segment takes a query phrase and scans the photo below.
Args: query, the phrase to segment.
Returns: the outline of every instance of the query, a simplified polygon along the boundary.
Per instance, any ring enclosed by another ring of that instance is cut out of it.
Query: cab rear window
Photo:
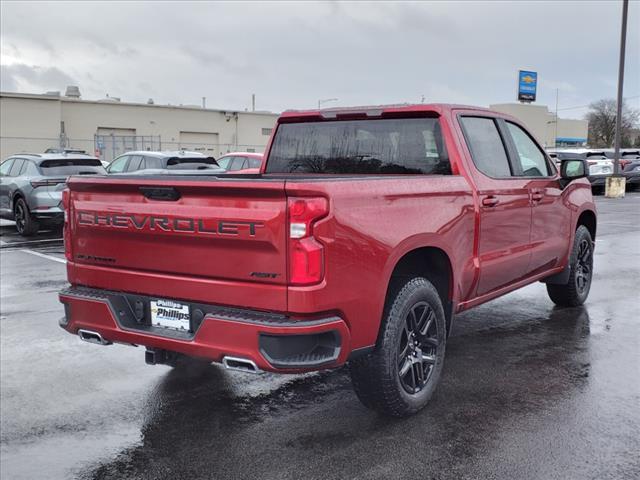
[[[266,173],[369,174],[451,174],[450,164],[442,136],[439,120],[435,118],[405,118],[392,119],[328,121],[282,124],[278,126],[269,156]]]

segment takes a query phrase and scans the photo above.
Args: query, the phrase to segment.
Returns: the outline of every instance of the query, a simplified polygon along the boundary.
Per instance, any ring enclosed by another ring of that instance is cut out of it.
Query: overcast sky
[[[37,93],[78,85],[84,99],[101,99],[108,94],[126,101],[199,105],[204,95],[210,108],[249,109],[252,92],[257,96],[257,109],[280,111],[290,108],[314,108],[319,99],[338,98],[337,106],[415,102],[450,102],[480,105],[515,101],[517,69],[531,69],[539,72],[538,103],[555,108],[555,95],[558,88],[560,109],[584,105],[604,97],[615,98],[622,1],[550,1],[402,3],[281,3],[97,2],[1,2],[1,90]],[[640,2],[630,2],[625,95],[632,106],[640,107]],[[561,116],[582,118],[586,109],[561,110]]]

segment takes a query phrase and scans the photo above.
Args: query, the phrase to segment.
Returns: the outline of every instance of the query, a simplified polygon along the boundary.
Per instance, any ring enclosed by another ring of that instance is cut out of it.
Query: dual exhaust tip
[[[226,369],[256,374],[262,372],[255,363],[255,362],[249,359],[229,356],[225,356],[222,360],[222,364]],[[101,345],[109,345],[113,343],[104,339],[100,333],[93,331],[82,329],[78,329],[78,335],[80,339],[86,342]],[[145,358],[147,364],[167,363],[163,356],[163,359],[157,358],[160,351],[152,350],[147,350]]]
[[[226,369],[230,370],[239,371],[247,373],[251,373],[256,374],[261,372],[253,360],[236,357],[226,356],[222,358],[222,363]]]
[[[78,334],[79,338],[84,341],[90,343],[102,345],[109,345],[113,343],[104,339],[100,333],[94,331],[79,329]]]

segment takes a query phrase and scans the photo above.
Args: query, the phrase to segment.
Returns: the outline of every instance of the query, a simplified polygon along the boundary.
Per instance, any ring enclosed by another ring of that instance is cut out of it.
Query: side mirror
[[[561,185],[564,187],[574,180],[587,177],[589,169],[588,162],[582,159],[562,159],[560,167]]]

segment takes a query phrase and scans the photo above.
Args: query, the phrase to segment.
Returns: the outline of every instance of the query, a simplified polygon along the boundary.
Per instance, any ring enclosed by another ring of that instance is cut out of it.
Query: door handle
[[[482,205],[488,207],[492,207],[496,206],[499,202],[499,199],[495,196],[491,195],[491,196],[484,197],[482,201]]]
[[[538,191],[534,191],[531,195],[532,202],[539,202],[544,198],[544,194],[543,193]]]

